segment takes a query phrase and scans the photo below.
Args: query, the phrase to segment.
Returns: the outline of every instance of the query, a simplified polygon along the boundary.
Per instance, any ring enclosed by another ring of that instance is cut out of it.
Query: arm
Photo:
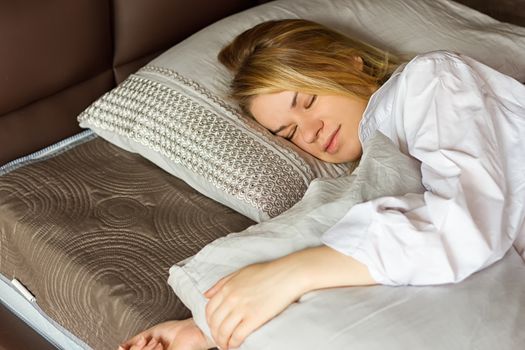
[[[366,267],[354,259],[325,246],[321,246],[300,251],[269,262],[251,265],[240,270],[222,279],[213,287],[204,294],[209,300],[206,310],[207,319],[214,340],[221,349],[225,349],[238,347],[248,335],[275,316],[310,290],[333,287],[375,284]]]
[[[298,277],[302,281],[297,285],[303,287],[298,291],[302,295],[312,290],[335,287],[353,286],[372,285],[376,283],[370,274],[366,266],[353,258],[326,246],[320,246],[303,250],[276,260],[272,263],[291,269]]]
[[[399,81],[397,98],[394,108],[396,129],[402,151],[421,161],[422,182],[426,189],[425,193],[381,198],[357,205],[350,209],[343,219],[322,236],[324,243],[343,253],[353,257],[367,266],[375,280],[382,284],[399,285],[425,285],[458,282],[500,259],[511,246],[521,222],[520,206],[523,196],[518,194],[517,169],[523,168],[522,162],[512,162],[511,154],[518,155],[523,148],[518,123],[524,118],[516,112],[523,109],[525,89],[513,80],[477,62],[462,59],[454,55],[432,53],[413,64],[408,64]]]

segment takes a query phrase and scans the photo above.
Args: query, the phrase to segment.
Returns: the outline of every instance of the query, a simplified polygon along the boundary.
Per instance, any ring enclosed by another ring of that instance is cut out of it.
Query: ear
[[[363,69],[364,64],[363,59],[359,56],[353,56],[354,63],[358,69],[362,71]]]

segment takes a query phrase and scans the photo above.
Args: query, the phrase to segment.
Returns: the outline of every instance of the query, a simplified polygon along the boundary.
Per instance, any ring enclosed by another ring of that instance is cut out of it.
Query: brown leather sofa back
[[[166,49],[214,21],[257,4],[256,0],[190,0],[21,0],[21,1],[0,1],[0,165],[19,157],[33,152],[80,131],[75,117],[93,101]]]

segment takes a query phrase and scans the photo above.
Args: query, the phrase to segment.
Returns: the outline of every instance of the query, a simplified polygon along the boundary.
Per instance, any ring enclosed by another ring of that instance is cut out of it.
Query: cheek
[[[354,139],[346,144],[346,148],[340,155],[342,159],[341,162],[346,162],[358,160],[361,157],[362,153],[362,147],[360,142],[359,139]]]
[[[319,150],[318,146],[312,143],[307,143],[298,139],[300,140],[294,140],[293,143],[302,150],[317,158],[324,160],[323,157],[325,154]]]

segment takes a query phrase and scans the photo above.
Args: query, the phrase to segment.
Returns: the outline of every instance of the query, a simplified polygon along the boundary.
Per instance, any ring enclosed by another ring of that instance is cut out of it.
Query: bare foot
[[[215,344],[203,334],[201,330],[197,327],[192,318],[179,321],[169,321],[158,324],[145,331],[140,333],[121,344],[118,350],[154,350],[205,350],[215,347]]]

